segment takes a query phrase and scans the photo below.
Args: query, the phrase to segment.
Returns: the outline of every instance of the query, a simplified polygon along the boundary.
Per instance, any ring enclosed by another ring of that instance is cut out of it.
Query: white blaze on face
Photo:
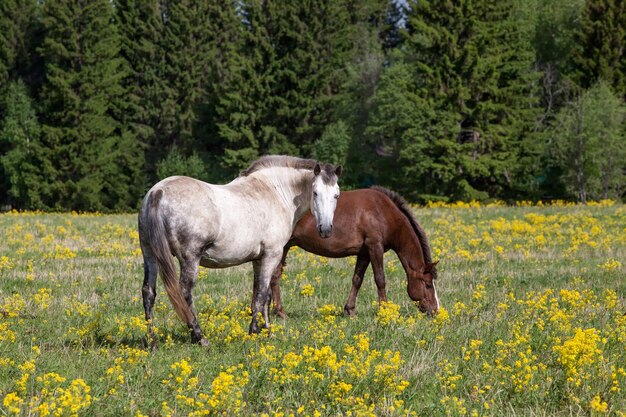
[[[316,228],[321,237],[325,238],[330,237],[332,231],[333,219],[338,197],[340,192],[339,187],[336,183],[332,184],[326,184],[323,179],[321,174],[317,174],[314,178],[312,189],[312,197],[311,210],[316,220]]]
[[[440,306],[440,303],[438,298],[437,293],[436,287],[434,281],[433,284],[433,288],[436,304],[436,310],[439,310]]]

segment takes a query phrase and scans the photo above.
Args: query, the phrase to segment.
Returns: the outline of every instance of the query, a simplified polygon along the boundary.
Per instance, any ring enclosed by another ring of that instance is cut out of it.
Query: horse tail
[[[176,272],[172,257],[169,243],[166,236],[166,227],[162,212],[158,210],[159,204],[163,194],[163,190],[156,190],[149,195],[147,203],[147,214],[145,218],[145,229],[148,235],[147,241],[151,250],[155,257],[168,296],[177,314],[185,323],[189,324],[193,322],[193,313],[182,294],[180,286],[176,276]]]

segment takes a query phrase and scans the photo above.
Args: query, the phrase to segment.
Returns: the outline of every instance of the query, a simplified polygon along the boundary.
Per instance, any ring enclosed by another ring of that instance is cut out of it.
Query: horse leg
[[[347,301],[344,307],[344,312],[349,316],[354,316],[355,307],[357,295],[360,288],[362,284],[364,275],[370,262],[369,257],[365,254],[360,253],[357,257],[354,273],[352,280],[352,285],[350,293]]]
[[[144,247],[144,279],[142,289],[142,295],[146,321],[148,326],[148,334],[149,340],[146,340],[146,344],[152,348],[156,348],[156,340],[152,323],[152,309],[154,305],[156,296],[156,282],[158,274],[158,268],[157,263],[154,257],[146,253],[146,249]]]
[[[255,300],[257,296],[258,290],[259,281],[257,268],[254,267],[254,262],[253,265],[254,276],[253,281],[253,292],[250,307],[250,311],[254,311],[254,306]]]
[[[285,320],[286,316],[282,306],[280,290],[279,283],[280,278],[282,275],[284,267],[286,264],[286,258],[289,248],[284,248],[282,258],[271,277],[270,285],[271,291],[271,296],[274,303],[274,312],[279,316]]]
[[[386,284],[383,264],[384,256],[384,250],[382,245],[377,245],[369,248],[369,252],[373,270],[375,282],[377,287],[378,293],[378,298],[379,304],[387,301],[386,288]]]
[[[260,332],[258,325],[258,320],[257,315],[261,311],[265,322],[264,327],[269,329],[269,307],[271,300],[271,295],[269,287],[272,273],[276,268],[280,261],[281,252],[266,253],[262,259],[253,261],[254,272],[257,282],[255,295],[252,312],[252,318],[249,330],[250,334]]]
[[[192,290],[195,285],[199,267],[200,257],[190,257],[189,259],[180,259],[180,268],[181,272],[180,279],[180,285],[182,293],[192,313],[193,318],[191,323],[187,324],[192,333],[191,338],[193,343],[199,343],[203,346],[208,346],[208,340],[203,337],[202,332],[197,320],[197,316],[193,310],[193,303]]]

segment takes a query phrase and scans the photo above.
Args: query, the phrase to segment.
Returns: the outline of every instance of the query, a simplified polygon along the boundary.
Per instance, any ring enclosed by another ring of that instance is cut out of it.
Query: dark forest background
[[[135,209],[147,189],[160,178],[179,173],[216,183],[228,182],[258,156],[277,152],[344,164],[343,190],[380,184],[402,193],[409,201],[564,198],[575,200],[623,198],[626,190],[626,2],[619,0],[424,0],[404,2],[373,0],[1,0],[0,5],[0,207],[21,209],[122,211]]]

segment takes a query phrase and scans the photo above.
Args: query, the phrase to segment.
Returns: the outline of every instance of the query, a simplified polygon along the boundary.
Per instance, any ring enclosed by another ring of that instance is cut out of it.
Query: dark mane
[[[284,155],[268,155],[260,158],[255,161],[245,170],[240,173],[240,176],[247,176],[262,169],[274,167],[287,167],[297,169],[313,169],[318,162],[316,160],[306,159]]]
[[[399,194],[386,188],[379,186],[372,186],[370,188],[380,192],[390,198],[402,213],[406,216],[413,228],[420,242],[424,258],[425,264],[431,264],[433,261],[430,247],[428,239],[424,230],[415,218],[411,209],[405,199]],[[437,273],[436,268],[433,267],[431,271],[434,280],[437,278]]]

